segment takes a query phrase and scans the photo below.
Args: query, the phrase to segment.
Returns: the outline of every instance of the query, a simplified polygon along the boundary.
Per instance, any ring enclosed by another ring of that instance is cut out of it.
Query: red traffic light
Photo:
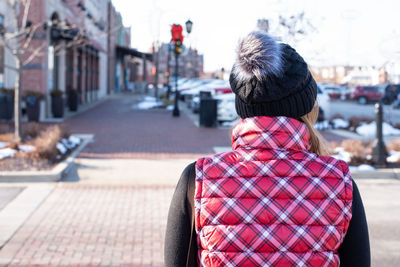
[[[173,24],[172,27],[171,31],[172,37],[171,41],[180,40],[182,43],[184,38],[182,33],[183,29],[181,25],[177,24]]]

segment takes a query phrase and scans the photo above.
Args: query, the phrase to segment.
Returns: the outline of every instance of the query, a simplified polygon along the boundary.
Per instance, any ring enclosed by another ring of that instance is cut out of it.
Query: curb
[[[0,172],[0,182],[55,182],[60,180],[71,168],[75,164],[74,160],[79,154],[87,144],[93,141],[94,134],[75,134],[73,135],[82,139],[82,143],[65,159],[61,162],[57,164],[54,168],[50,170],[38,171],[16,171]]]
[[[33,185],[29,186],[22,191],[18,196],[7,204],[4,209],[0,211],[0,248],[3,248],[23,224],[33,213],[41,204],[51,193],[56,186],[53,185],[40,184],[42,185]]]

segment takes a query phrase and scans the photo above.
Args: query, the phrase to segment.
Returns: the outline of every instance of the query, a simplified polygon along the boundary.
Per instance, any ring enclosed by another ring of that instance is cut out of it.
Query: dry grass
[[[37,136],[31,143],[32,145],[36,147],[36,151],[31,153],[34,157],[43,158],[47,159],[51,161],[57,161],[58,150],[56,146],[59,141],[63,138],[67,138],[69,134],[67,128],[63,125],[54,125],[48,127]]]
[[[400,138],[397,138],[392,140],[387,143],[387,150],[389,151],[393,150],[394,151],[400,151]]]
[[[360,126],[362,122],[366,123],[370,123],[376,119],[370,117],[366,117],[352,116],[354,117],[350,117],[348,121],[349,121],[349,128],[351,131],[355,131],[356,128]]]
[[[357,166],[363,164],[369,164],[373,163],[368,159],[369,154],[370,156],[372,152],[372,142],[364,142],[360,140],[346,139],[340,143],[340,144],[336,142],[331,142],[330,141],[329,146],[332,152],[336,147],[343,147],[344,150],[351,153],[352,155],[349,164],[353,166]]]
[[[332,115],[330,120],[339,119],[343,119],[345,118],[341,115],[337,113],[333,115]]]

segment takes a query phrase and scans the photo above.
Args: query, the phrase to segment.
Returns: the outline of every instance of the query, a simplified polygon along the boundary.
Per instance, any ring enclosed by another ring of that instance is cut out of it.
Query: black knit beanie
[[[242,118],[246,118],[256,116],[283,116],[295,118],[299,118],[308,113],[313,109],[317,95],[317,85],[311,74],[305,61],[293,48],[286,44],[277,43],[272,37],[265,33],[257,31],[249,34],[239,43],[236,62],[235,62],[230,75],[230,83],[232,90],[236,95],[235,104],[238,115]]]

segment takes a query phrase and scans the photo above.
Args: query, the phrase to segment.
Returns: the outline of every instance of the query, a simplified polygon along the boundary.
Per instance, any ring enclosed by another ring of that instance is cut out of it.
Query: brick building
[[[130,49],[130,33],[131,29],[123,26],[121,16],[115,9],[110,0],[32,0],[27,16],[27,26],[35,28],[33,37],[28,46],[27,52],[21,56],[24,61],[30,58],[29,63],[23,65],[21,91],[38,91],[45,95],[41,110],[41,119],[53,116],[50,111],[51,103],[50,91],[57,89],[63,91],[66,98],[70,92],[77,92],[80,104],[90,103],[107,95],[127,88],[129,83],[134,83],[142,76],[146,76],[146,71],[135,63],[135,57],[139,60],[145,59],[142,65],[146,66],[146,62],[151,60],[151,55]],[[14,88],[15,74],[12,69],[5,67],[15,65],[12,58],[0,43],[0,87]],[[13,17],[8,10],[9,6],[4,1],[0,1],[0,30],[2,24],[11,32]],[[21,22],[26,7],[19,1],[20,5],[18,17]],[[23,38],[20,45],[28,39]],[[32,53],[40,48],[39,53]],[[143,82],[147,81],[142,78]]]
[[[178,73],[179,77],[193,78],[197,78],[202,77],[204,73],[203,69],[204,63],[204,59],[203,55],[199,54],[196,49],[183,47],[183,52],[179,55],[178,62]],[[173,51],[173,45],[168,43],[162,43],[158,51],[159,60],[158,58],[158,67],[159,83],[167,83],[168,75],[175,75],[175,55]]]
[[[12,88],[15,83],[15,71],[11,68],[15,68],[15,63],[12,54],[6,49],[2,43],[5,37],[5,32],[8,31],[14,32],[16,26],[12,17],[13,13],[8,6],[5,1],[0,1],[0,88]]]

